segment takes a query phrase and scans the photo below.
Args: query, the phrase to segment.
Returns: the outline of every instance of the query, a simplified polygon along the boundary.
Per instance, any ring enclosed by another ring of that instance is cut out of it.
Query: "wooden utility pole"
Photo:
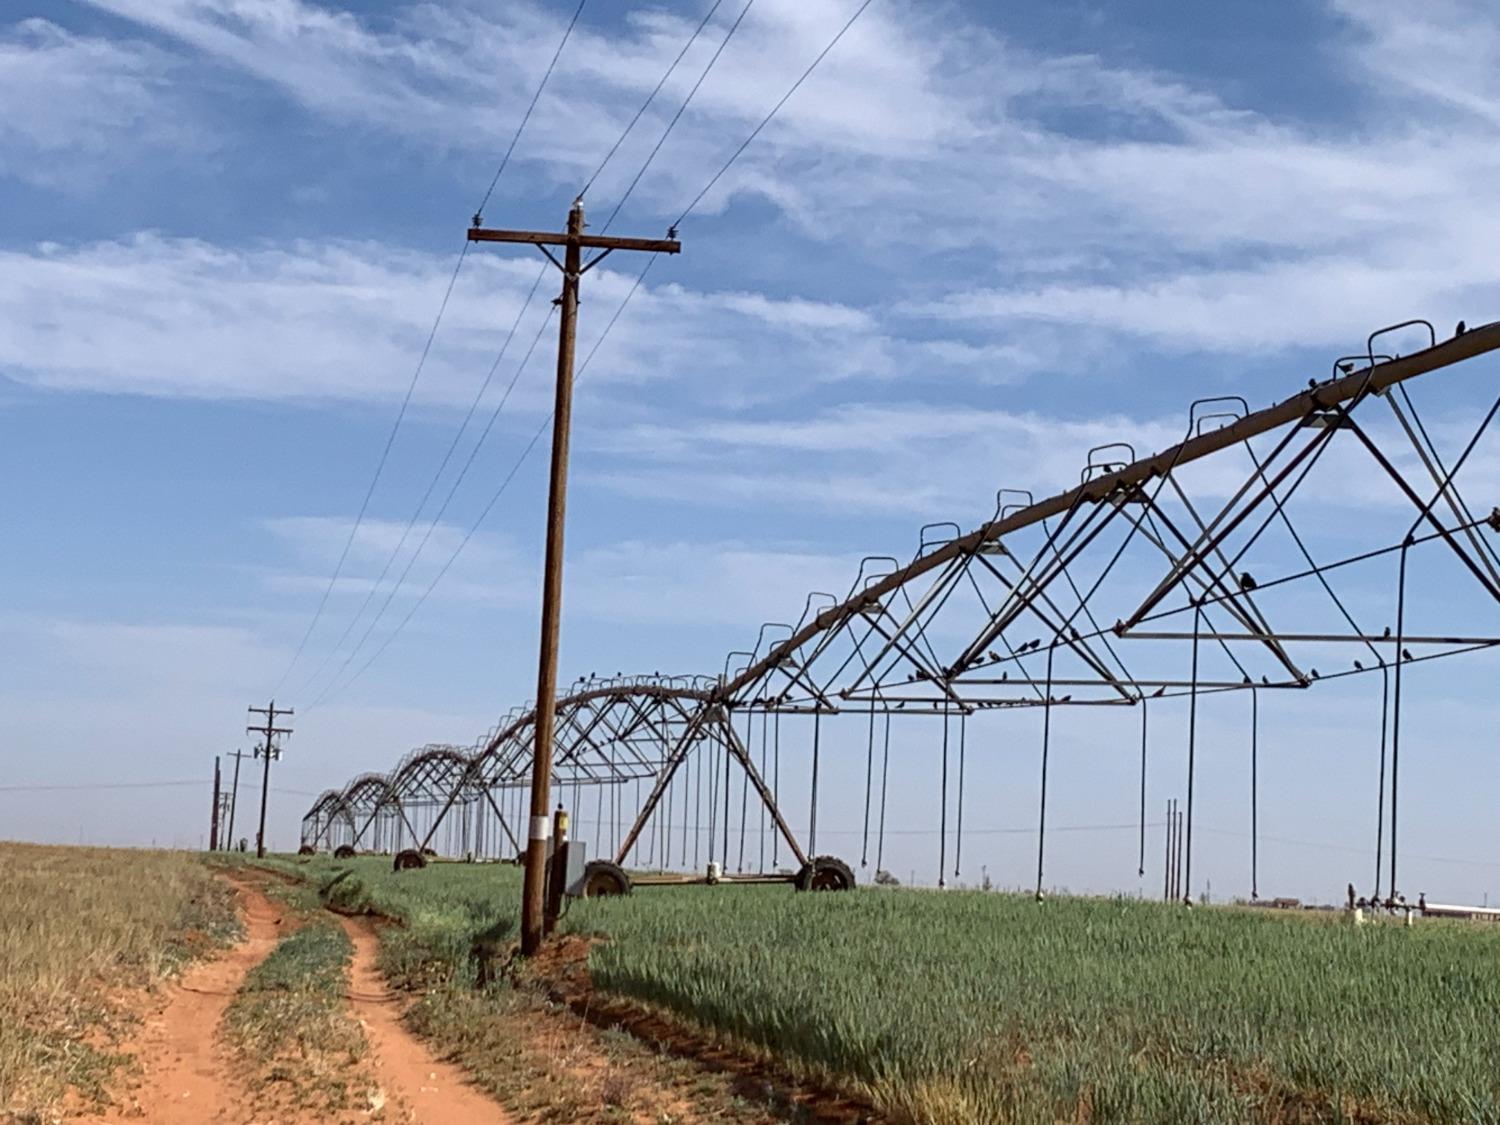
[[[274,744],[274,736],[293,733],[290,728],[279,727],[275,725],[278,716],[291,716],[294,712],[290,709],[277,709],[273,699],[268,708],[248,707],[250,713],[266,716],[262,726],[247,726],[247,733],[257,733],[263,735],[263,744],[255,748],[254,755],[263,759],[263,778],[259,822],[256,846],[257,858],[264,858],[266,853],[265,828],[269,786],[269,772],[271,759],[280,757],[280,748]]]
[[[235,845],[234,830],[237,807],[237,798],[241,759],[245,756],[241,750],[235,750],[230,755],[236,760],[231,784],[225,850],[233,850]]]
[[[528,840],[523,893],[521,942],[523,955],[535,954],[544,937],[547,843],[550,833],[550,780],[554,729],[568,460],[577,311],[581,276],[615,249],[674,254],[681,250],[673,229],[664,240],[585,235],[584,209],[580,198],[571,205],[566,233],[489,229],[482,227],[482,216],[475,214],[468,241],[534,244],[563,272],[562,292],[557,302],[561,309],[552,442],[533,763]],[[586,265],[582,260],[583,249],[600,250]],[[561,263],[547,247],[564,247],[564,258]]]
[[[217,851],[219,846],[219,834],[221,802],[220,798],[221,786],[220,757],[216,755],[214,767],[213,799],[208,849],[212,851]]]

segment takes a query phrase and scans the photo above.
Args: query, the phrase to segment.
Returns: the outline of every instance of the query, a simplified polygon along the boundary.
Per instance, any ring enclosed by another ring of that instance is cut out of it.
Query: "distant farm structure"
[[[1146,873],[1148,714],[1159,699],[1186,704],[1185,801],[1170,816],[1163,896],[1187,900],[1192,880],[1199,702],[1210,695],[1245,698],[1250,760],[1250,896],[1258,898],[1258,733],[1261,707],[1328,681],[1360,676],[1378,685],[1381,726],[1372,901],[1397,898],[1403,735],[1409,735],[1407,667],[1500,646],[1499,507],[1472,507],[1463,490],[1481,478],[1482,448],[1500,404],[1487,386],[1464,385],[1452,369],[1500,348],[1500,323],[1464,330],[1443,341],[1425,320],[1373,332],[1361,354],[1335,359],[1329,376],[1262,410],[1233,395],[1192,401],[1181,441],[1146,456],[1124,442],[1087,449],[1076,485],[1046,498],[1010,486],[997,490],[994,510],[972,531],[942,522],[921,527],[913,557],[867,556],[843,593],[812,591],[790,619],[762,624],[749,648],[730,653],[715,674],[582,676],[556,698],[555,785],[565,804],[592,825],[595,854],[622,868],[791,878],[822,863],[825,883],[853,883],[852,867],[819,855],[818,825],[827,723],[857,723],[864,752],[862,867],[883,868],[886,826],[892,721],[921,717],[931,725],[931,768],[941,783],[939,886],[962,859],[968,726],[976,717],[1012,709],[1042,710],[1035,893],[1044,892],[1051,731],[1056,708],[1126,708],[1138,715],[1140,874]],[[385,774],[366,774],[319,797],[302,820],[303,847],[512,858],[524,844],[537,708],[526,703],[469,747],[424,746]],[[1383,495],[1332,533],[1304,507],[1347,502],[1353,482]],[[1388,587],[1394,615],[1375,620],[1338,592],[1355,578]],[[1443,394],[1443,427],[1429,426],[1408,389],[1417,380]],[[783,806],[794,790],[808,809],[805,833],[794,830]],[[794,741],[809,772],[783,776],[783,756]],[[1419,349],[1400,356],[1380,347],[1418,331]]]

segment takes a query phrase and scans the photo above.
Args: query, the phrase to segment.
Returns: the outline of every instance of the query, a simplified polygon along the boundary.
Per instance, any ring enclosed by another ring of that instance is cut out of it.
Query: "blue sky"
[[[1442,326],[1493,319],[1500,269],[1491,234],[1500,116],[1500,26],[1480,4],[1288,3],[1182,8],[1169,4],[919,5],[878,0],[682,227],[683,254],[657,262],[579,383],[562,679],[591,671],[714,671],[767,620],[795,618],[808,589],[844,589],[863,554],[910,555],[923,522],[980,523],[1001,485],[1049,492],[1075,478],[1089,446],[1121,438],[1155,449],[1180,435],[1190,398],[1236,392],[1258,405],[1291,392],[1379,325],[1422,314]],[[347,535],[479,200],[574,7],[571,3],[327,5],[300,0],[18,0],[0,25],[0,353],[1,728],[10,785],[196,778],[214,753],[242,746],[244,706],[263,702],[289,663]],[[310,794],[430,741],[469,742],[532,692],[545,444],[533,453],[433,595],[367,672],[308,711],[369,619],[330,657],[405,526],[538,273],[541,258],[484,247],[470,252],[346,571],[281,697],[304,712],[278,771],[272,840],[290,844]],[[484,214],[491,225],[552,228],[708,6],[589,4]],[[1265,845],[1272,889],[1326,896],[1363,869],[1373,821],[1369,731],[1372,686],[1330,687],[1269,718],[1267,833],[1331,846]],[[855,4],[758,0],[618,218],[615,231],[658,237],[848,16]],[[1475,779],[1497,780],[1471,733],[1493,728],[1480,659],[1421,694],[1444,738],[1408,798],[1412,852],[1439,858],[1413,876],[1458,896],[1500,891],[1500,858]],[[465,440],[471,443],[533,337],[539,344],[429,545],[347,672],[361,668],[487,504],[550,407],[552,277],[528,309]],[[196,842],[208,801],[184,786],[155,792],[0,792],[0,835],[59,840]],[[1035,792],[1034,719],[1021,715],[1004,750],[975,766],[992,875],[1023,882]],[[1063,721],[1056,821],[1084,826],[1131,820],[1130,763]],[[601,223],[741,5],[729,0],[587,197]],[[1205,871],[1227,892],[1245,889],[1241,759],[1227,750],[1205,777]],[[1059,843],[1057,882],[1080,888],[1135,887],[1131,833],[1109,830]],[[923,733],[914,730],[897,870],[934,867]],[[587,278],[579,340],[587,353],[641,266],[617,255]],[[857,825],[859,808],[835,795],[824,825]],[[1152,793],[1181,795],[1165,757]],[[1227,745],[1243,723],[1227,702],[1220,720]]]

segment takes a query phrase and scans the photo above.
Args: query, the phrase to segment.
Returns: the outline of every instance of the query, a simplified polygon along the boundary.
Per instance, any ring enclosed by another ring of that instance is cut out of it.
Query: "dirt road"
[[[104,1123],[149,1121],[156,1125],[195,1125],[233,1121],[244,1099],[226,1083],[227,1060],[215,1034],[221,1018],[248,972],[276,947],[285,915],[284,909],[247,884],[236,883],[239,907],[247,934],[238,944],[211,960],[196,963],[165,990],[165,1005],[147,1015],[140,1030],[122,1048],[136,1059],[141,1072],[133,1087],[103,1115],[81,1117],[75,1120]]]
[[[326,1117],[259,1111],[217,1034],[220,1021],[248,972],[273,950],[284,932],[287,911],[247,880],[235,880],[246,935],[239,943],[215,958],[195,964],[165,990],[164,1001],[145,1015],[141,1029],[121,1048],[134,1057],[140,1070],[136,1079],[106,1112],[67,1118],[91,1125],[149,1122],[154,1125],[263,1125],[274,1118],[276,1125],[315,1125]],[[343,920],[356,949],[348,1001],[366,1036],[383,1106],[374,1112],[360,1112],[360,1119],[436,1125],[508,1125],[510,1119],[499,1105],[467,1084],[458,1069],[440,1062],[400,1024],[400,1001],[391,995],[375,967],[376,936],[364,920]]]
[[[369,919],[341,917],[341,922],[354,945],[349,998],[354,1013],[361,1022],[382,1088],[400,1102],[404,1113],[396,1119],[431,1125],[503,1125],[510,1120],[496,1102],[470,1085],[461,1069],[437,1060],[420,1041],[414,1038],[400,1022],[401,1000],[390,991],[376,966],[378,938]]]

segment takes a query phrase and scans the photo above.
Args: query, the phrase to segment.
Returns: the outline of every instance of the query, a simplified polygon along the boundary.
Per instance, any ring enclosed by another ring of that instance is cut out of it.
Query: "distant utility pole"
[[[271,759],[280,757],[280,748],[274,744],[275,735],[291,735],[291,728],[275,726],[278,716],[290,716],[294,713],[292,709],[278,709],[273,699],[268,708],[248,707],[249,713],[263,715],[265,720],[261,726],[247,726],[247,733],[257,733],[263,736],[263,744],[255,748],[254,755],[263,759],[263,778],[256,852],[258,858],[264,858],[266,853],[265,826],[269,786],[269,772]]]
[[[208,846],[209,851],[218,851],[221,802],[221,786],[220,757],[216,755],[214,765],[213,798]]]
[[[245,756],[241,750],[235,750],[229,755],[235,759],[235,764],[230,792],[228,819],[228,825],[225,842],[225,850],[232,850],[234,846],[234,830],[237,807],[237,798],[241,759]]]
[[[562,272],[561,313],[552,440],[543,597],[529,827],[523,893],[521,943],[523,955],[535,954],[544,937],[547,843],[550,833],[550,779],[554,729],[567,477],[577,311],[581,276],[615,249],[674,254],[681,250],[674,227],[663,240],[586,235],[582,199],[573,201],[565,234],[482,228],[482,215],[476,214],[468,234],[469,241],[535,244]],[[584,248],[600,250],[586,265],[581,259]],[[564,260],[560,263],[548,246],[564,247]]]

